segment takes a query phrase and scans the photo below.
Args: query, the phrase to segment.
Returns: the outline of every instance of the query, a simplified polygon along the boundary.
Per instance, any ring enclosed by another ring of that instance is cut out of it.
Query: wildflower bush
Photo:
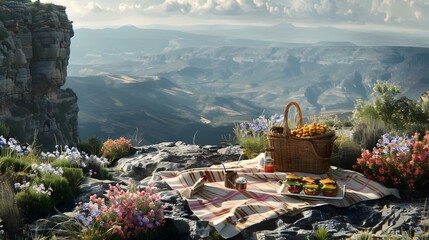
[[[112,161],[118,160],[120,158],[128,155],[130,151],[132,145],[130,140],[123,138],[125,137],[119,137],[121,138],[115,140],[111,139],[109,139],[103,143],[101,150],[102,155]]]
[[[276,126],[280,126],[283,122],[283,115],[275,114],[268,118],[262,115],[257,118],[252,120],[252,122],[243,122],[235,125],[234,132],[236,139],[237,137],[238,144],[244,148],[244,153],[248,158],[252,158],[260,153],[265,151],[265,149],[268,145],[267,136],[266,134],[269,133],[271,127]]]
[[[429,133],[428,131],[421,141],[417,134],[412,137],[401,137],[391,136],[385,133],[372,150],[362,150],[361,157],[357,159],[357,163],[353,168],[360,170],[367,178],[375,180],[389,187],[396,187],[404,193],[418,189],[423,189],[429,185]]]
[[[147,186],[143,191],[134,187],[132,181],[130,180],[127,191],[123,190],[119,184],[115,186],[110,185],[109,190],[104,194],[104,198],[97,197],[96,195],[91,196],[90,201],[82,205],[82,213],[75,217],[76,222],[80,227],[80,236],[84,239],[93,239],[97,238],[108,239],[140,239],[145,238],[150,239],[153,232],[164,224],[164,205],[160,203],[160,198],[156,193],[157,189],[151,185]]]

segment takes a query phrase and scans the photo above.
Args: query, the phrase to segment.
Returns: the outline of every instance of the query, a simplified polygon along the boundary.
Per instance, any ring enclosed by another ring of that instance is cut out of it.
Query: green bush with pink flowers
[[[82,213],[75,217],[76,223],[80,228],[80,234],[83,239],[93,239],[98,237],[104,239],[151,239],[152,233],[161,227],[164,223],[164,206],[160,201],[160,197],[154,193],[158,190],[151,185],[147,186],[143,189],[138,188],[134,190],[133,184],[130,180],[127,190],[122,189],[120,185],[110,186],[103,197],[91,196],[89,202],[82,205]]]
[[[411,137],[401,137],[391,136],[385,133],[372,150],[362,150],[361,157],[357,159],[357,163],[354,167],[361,172],[368,178],[379,182],[389,187],[396,187],[404,192],[425,189],[429,184],[429,132],[420,140],[417,134]]]
[[[118,160],[119,158],[127,156],[129,153],[132,145],[130,140],[123,137],[114,140],[113,139],[109,139],[102,144],[101,151],[102,155],[112,161]]]

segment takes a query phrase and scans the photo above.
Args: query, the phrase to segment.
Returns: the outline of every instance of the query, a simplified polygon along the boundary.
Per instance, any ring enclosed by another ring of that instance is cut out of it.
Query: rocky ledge
[[[70,52],[71,38],[74,34],[71,22],[66,15],[65,7],[53,4],[29,3],[24,3],[16,1],[5,1],[0,4],[0,121],[10,127],[11,132],[15,138],[32,143],[35,132],[38,132],[38,142],[46,146],[52,146],[56,144],[69,144],[77,141],[78,137],[77,124],[78,107],[76,94],[70,89],[62,90],[61,86],[65,83]]]
[[[135,148],[135,153],[128,157],[120,159],[115,165],[108,168],[114,177],[112,181],[103,181],[90,178],[86,179],[82,186],[82,194],[77,201],[87,202],[90,195],[95,194],[101,196],[110,184],[118,182],[125,185],[130,177],[142,185],[146,185],[150,180],[154,181],[155,186],[159,188],[159,194],[166,207],[166,228],[169,232],[168,236],[160,237],[158,239],[169,239],[169,236],[175,236],[174,239],[201,239],[196,230],[199,220],[192,212],[187,203],[176,190],[172,190],[167,183],[160,178],[158,171],[173,171],[199,167],[205,167],[230,161],[237,161],[242,155],[242,149],[238,146],[203,146],[191,145],[180,142],[169,142]],[[364,231],[370,232],[377,236],[381,236],[391,232],[414,232],[427,229],[429,225],[429,213],[426,206],[426,198],[402,200],[391,196],[382,199],[361,203],[345,208],[326,206],[318,207],[306,210],[294,215],[284,215],[278,218],[265,221],[246,229],[232,239],[256,239],[260,240],[283,239],[308,239],[317,227],[323,227],[329,230],[333,239],[351,238],[360,234]]]

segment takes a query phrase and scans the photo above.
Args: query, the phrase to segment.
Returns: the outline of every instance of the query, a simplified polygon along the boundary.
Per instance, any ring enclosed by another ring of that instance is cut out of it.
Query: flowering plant
[[[103,198],[97,197],[94,193],[89,202],[82,205],[83,212],[79,215],[75,217],[77,224],[81,226],[83,235],[102,237],[106,239],[115,238],[128,239],[134,237],[138,237],[145,236],[150,238],[150,234],[157,228],[163,225],[164,221],[164,205],[161,204],[159,196],[155,194],[157,189],[150,184],[142,191],[139,189],[133,191],[134,188],[131,179],[127,191],[122,190],[119,184],[115,186],[110,185]],[[109,204],[106,204],[107,197]]]
[[[397,137],[384,134],[372,151],[366,150],[362,150],[361,157],[357,159],[357,164],[352,167],[361,170],[366,177],[380,182],[389,187],[397,187],[403,191],[408,190],[413,191],[417,188],[421,188],[428,184],[429,170],[429,132],[427,132],[423,139],[419,142],[417,134],[412,137]]]
[[[125,137],[119,137],[121,138],[115,140],[111,139],[109,139],[103,143],[101,150],[103,156],[113,161],[125,156],[128,155],[129,152],[132,145],[130,140],[123,138]]]
[[[244,153],[249,159],[260,153],[264,151],[268,144],[266,135],[270,132],[271,127],[275,126],[279,126],[283,121],[283,115],[275,114],[268,118],[262,115],[257,118],[252,120],[252,122],[243,122],[239,124],[234,128],[234,132],[239,144],[244,148]]]

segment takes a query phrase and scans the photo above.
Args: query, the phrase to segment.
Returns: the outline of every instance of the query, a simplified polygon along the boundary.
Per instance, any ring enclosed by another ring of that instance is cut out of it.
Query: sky
[[[429,33],[429,0],[96,0],[92,1],[76,0],[40,0],[44,3],[52,3],[65,6],[69,19],[73,21],[74,28],[95,28],[114,27],[126,25],[133,25],[142,27],[155,25],[184,26],[196,24],[259,25],[273,25],[281,23],[290,23],[296,26],[308,27],[329,26],[348,29],[395,32],[404,32]]]

